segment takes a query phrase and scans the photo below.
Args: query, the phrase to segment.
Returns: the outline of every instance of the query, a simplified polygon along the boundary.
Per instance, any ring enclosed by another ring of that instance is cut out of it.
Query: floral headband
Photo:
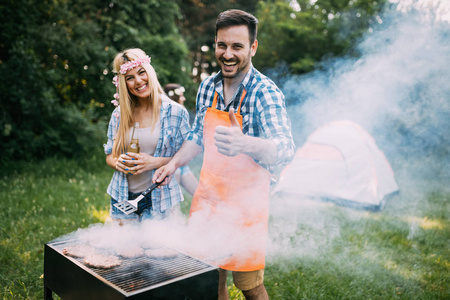
[[[182,87],[176,88],[178,89],[170,90],[167,95],[171,97],[175,95],[179,96],[185,92],[185,88],[181,86]]]
[[[119,73],[123,75],[127,73],[127,71],[135,68],[138,66],[149,63],[151,62],[151,58],[149,56],[145,56],[145,57],[135,60],[126,62],[120,66],[120,70]],[[119,84],[119,80],[117,75],[116,74],[113,78],[112,82],[116,87],[116,92],[114,95],[114,99],[110,102],[117,106],[119,105],[118,99],[119,100],[118,88]]]

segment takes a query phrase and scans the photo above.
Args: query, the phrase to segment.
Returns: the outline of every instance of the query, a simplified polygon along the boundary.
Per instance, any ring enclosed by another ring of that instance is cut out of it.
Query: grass
[[[314,253],[303,252],[299,255],[280,256],[278,251],[268,258],[269,263],[266,270],[266,287],[273,299],[448,299],[450,294],[449,281],[449,251],[450,231],[448,194],[433,192],[420,199],[420,205],[427,207],[425,211],[416,208],[415,212],[398,211],[400,202],[411,200],[401,197],[392,201],[382,212],[374,213],[363,211],[356,211],[330,204],[316,205],[318,213],[311,219],[311,210],[304,213],[298,212],[304,220],[289,241],[293,249],[313,247]],[[326,228],[311,225],[322,222],[327,222]],[[330,234],[332,228],[339,229],[338,234]],[[305,241],[304,236],[311,233],[310,238]],[[272,224],[276,224],[277,220],[273,217]]]
[[[108,199],[105,192],[111,173],[107,168],[103,160],[94,159],[76,160],[52,159],[37,163],[23,163],[2,170],[0,180],[1,189],[0,194],[2,209],[0,209],[0,294],[2,299],[43,299],[43,247],[45,243],[57,237],[73,231],[81,227],[86,227],[90,224],[104,221],[107,214]]]
[[[328,203],[310,204],[282,199],[272,199],[273,212],[270,222],[271,241],[268,248],[265,284],[271,299],[449,299],[450,257],[449,249],[450,233],[449,210],[449,193],[437,188],[429,192],[402,195],[388,203],[382,212],[358,211]],[[113,171],[106,166],[103,155],[99,154],[89,158],[69,160],[65,159],[49,159],[41,162],[21,163],[5,167],[0,170],[0,201],[0,299],[43,299],[43,252],[44,244],[55,238],[95,223],[104,222],[108,215],[109,199],[105,191]],[[229,291],[232,299],[244,299],[229,277]],[[188,212],[189,200],[183,204],[183,212]]]

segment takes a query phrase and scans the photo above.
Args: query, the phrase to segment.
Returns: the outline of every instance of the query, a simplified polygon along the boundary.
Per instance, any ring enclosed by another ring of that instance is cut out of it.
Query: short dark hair
[[[175,83],[170,83],[166,84],[163,88],[166,94],[170,93],[169,92],[169,91],[174,90],[183,86],[179,85],[181,84]]]
[[[231,9],[220,13],[216,21],[216,30],[215,32],[216,36],[219,29],[231,27],[231,26],[246,25],[249,31],[250,45],[256,40],[257,34],[257,29],[258,19],[250,13],[240,10],[235,9]]]

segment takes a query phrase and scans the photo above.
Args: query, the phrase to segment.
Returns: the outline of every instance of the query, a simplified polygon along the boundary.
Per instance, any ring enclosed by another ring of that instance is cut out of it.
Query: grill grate
[[[171,280],[202,271],[206,269],[211,269],[211,266],[196,259],[179,252],[178,255],[172,258],[156,259],[146,256],[135,258],[121,258],[122,264],[113,268],[105,269],[95,268],[87,266],[83,263],[83,258],[77,258],[66,256],[61,251],[66,247],[78,242],[72,240],[70,241],[56,242],[48,245],[67,258],[73,261],[77,261],[79,266],[87,269],[106,280],[118,288],[128,293],[156,286]]]

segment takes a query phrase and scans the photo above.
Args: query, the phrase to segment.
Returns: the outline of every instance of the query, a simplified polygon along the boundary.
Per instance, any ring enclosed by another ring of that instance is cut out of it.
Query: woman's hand
[[[113,169],[126,173],[125,170],[126,167],[123,162],[122,162],[124,158],[118,157],[120,158],[115,158],[112,154],[108,154],[106,157],[106,161],[107,165]]]
[[[172,157],[154,157],[150,155],[143,153],[136,153],[128,152],[130,153],[123,154],[119,157],[117,165],[116,164],[116,169],[127,174],[137,175],[150,170],[156,169],[167,163]]]
[[[127,161],[132,161],[132,157],[129,156],[125,154],[121,154],[115,161],[114,165],[114,169],[115,169],[120,172],[127,174],[130,174],[130,166],[133,165],[134,167],[134,164],[127,163]]]

